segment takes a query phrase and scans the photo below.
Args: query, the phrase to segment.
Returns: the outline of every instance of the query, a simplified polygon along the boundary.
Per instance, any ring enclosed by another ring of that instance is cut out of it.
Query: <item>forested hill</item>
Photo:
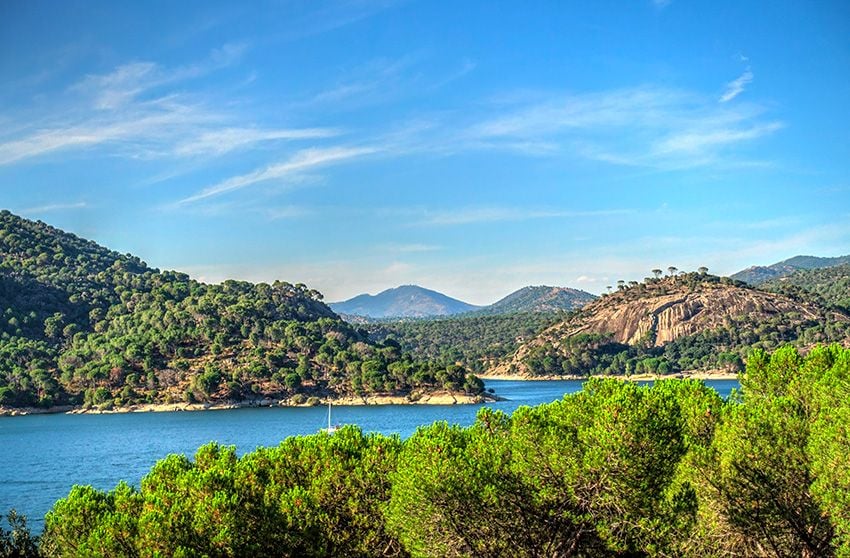
[[[768,266],[754,266],[733,274],[730,278],[754,285],[759,285],[766,282],[788,276],[800,270],[822,269],[850,263],[850,255],[835,257],[820,257],[799,255]]]
[[[365,333],[340,320],[321,300],[321,295],[302,284],[227,281],[219,285],[202,284],[181,273],[154,269],[135,256],[121,254],[39,222],[29,221],[5,211],[0,212],[0,379],[0,406],[16,406],[65,404],[106,407],[146,402],[192,402],[241,400],[250,398],[385,392],[400,393],[438,388],[477,391],[482,386],[459,366],[415,362],[393,343],[371,343]]]
[[[799,270],[790,275],[768,281],[762,284],[761,288],[774,292],[795,294],[799,296],[803,292],[818,298],[823,304],[836,306],[850,312],[850,262],[840,265],[826,268]]]
[[[703,273],[691,273],[644,281],[626,286],[589,304],[563,321],[550,327],[520,346],[512,357],[502,362],[493,372],[528,375],[663,373],[724,368],[730,371],[740,370],[747,355],[753,348],[773,349],[784,342],[805,348],[819,342],[850,343],[850,317],[842,308],[825,306],[805,291],[780,294],[757,289],[740,282]]]
[[[581,290],[565,287],[543,286],[527,286],[513,292],[496,302],[472,313],[474,315],[497,315],[521,312],[528,312],[549,313],[575,310],[596,299],[596,296]]]
[[[476,374],[484,373],[499,361],[514,352],[523,341],[532,338],[546,328],[564,320],[565,312],[517,312],[489,315],[466,314],[438,319],[386,321],[378,323],[366,323],[362,325],[375,340],[395,339],[403,349],[422,359],[437,359],[450,362],[456,362]]]

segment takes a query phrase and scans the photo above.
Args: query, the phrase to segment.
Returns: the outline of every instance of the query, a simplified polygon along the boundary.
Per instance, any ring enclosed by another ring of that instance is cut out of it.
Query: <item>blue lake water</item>
[[[193,455],[198,447],[211,441],[235,446],[241,455],[258,447],[275,445],[288,436],[314,433],[327,423],[327,407],[289,408],[274,407],[195,412],[135,413],[102,415],[35,415],[20,417],[0,417],[0,514],[12,508],[28,516],[30,526],[36,532],[41,532],[44,515],[57,499],[66,496],[74,484],[89,484],[100,489],[112,489],[121,479],[136,486],[155,462],[170,453]],[[442,420],[463,425],[472,424],[481,405],[389,405],[333,407],[334,423],[358,424],[365,432],[373,431],[408,437],[420,426]],[[582,381],[523,381],[491,380],[485,384],[507,400],[486,404],[491,408],[510,413],[520,406],[550,402],[581,389]],[[707,382],[724,397],[740,384],[735,380],[715,380]]]

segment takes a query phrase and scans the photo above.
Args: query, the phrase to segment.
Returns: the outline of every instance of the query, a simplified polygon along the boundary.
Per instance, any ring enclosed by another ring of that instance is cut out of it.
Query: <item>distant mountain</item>
[[[733,274],[730,278],[754,285],[758,285],[771,280],[790,275],[799,270],[805,270],[827,268],[850,263],[850,255],[835,257],[826,257],[804,256],[800,255],[768,266],[754,266]]]
[[[455,299],[438,292],[414,285],[405,285],[385,290],[376,295],[362,294],[348,300],[329,304],[335,312],[348,316],[359,316],[376,319],[391,318],[418,318],[455,315],[479,309],[480,307]]]
[[[530,286],[524,287],[487,306],[475,306],[453,298],[438,292],[414,285],[407,285],[386,290],[376,295],[363,294],[348,300],[329,304],[334,311],[353,323],[366,323],[372,320],[384,320],[400,318],[440,318],[463,314],[471,317],[500,315],[531,312],[546,313],[575,310],[596,299],[595,295],[580,290],[564,287],[542,286]]]
[[[475,312],[476,315],[493,315],[523,312],[551,312],[575,310],[596,299],[596,296],[581,290],[564,287],[542,286],[526,286],[506,296],[500,300]]]

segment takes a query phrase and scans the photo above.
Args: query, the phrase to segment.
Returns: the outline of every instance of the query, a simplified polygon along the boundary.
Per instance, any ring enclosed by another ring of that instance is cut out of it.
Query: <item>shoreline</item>
[[[499,396],[485,392],[479,395],[458,394],[439,392],[432,394],[423,394],[413,398],[409,395],[371,395],[365,396],[349,395],[331,399],[321,397],[318,404],[294,403],[288,398],[284,399],[267,398],[234,402],[198,403],[163,403],[139,404],[109,409],[83,408],[79,406],[59,406],[47,408],[29,407],[16,408],[12,407],[0,407],[0,417],[24,416],[42,414],[114,414],[160,412],[183,412],[227,410],[243,408],[284,407],[320,407],[329,403],[340,406],[397,405],[436,405],[481,404],[502,400]]]
[[[383,395],[348,395],[331,399],[321,397],[318,404],[294,403],[288,398],[282,399],[267,398],[234,402],[196,403],[162,403],[140,404],[108,409],[85,408],[69,405],[46,408],[32,407],[0,407],[0,417],[7,417],[49,414],[115,414],[157,412],[184,412],[227,410],[244,408],[279,407],[301,407],[322,406],[330,403],[340,406],[396,405],[444,405],[492,403],[503,400],[499,395],[485,392],[479,395],[455,394],[444,392],[438,392],[433,394]],[[681,373],[660,375],[656,374],[618,375],[592,375],[588,376],[572,375],[552,375],[529,377],[516,374],[478,375],[481,380],[534,381],[583,381],[591,378],[616,379],[627,381],[654,381],[668,379],[727,380],[739,380],[739,374],[719,371],[695,371]]]
[[[719,371],[694,371],[688,372],[665,374],[644,374],[622,375],[602,374],[585,376],[579,375],[558,375],[526,376],[518,374],[505,374],[477,375],[482,380],[539,381],[584,381],[592,378],[607,379],[617,379],[625,381],[653,381],[669,379],[725,380],[739,380],[739,374]]]

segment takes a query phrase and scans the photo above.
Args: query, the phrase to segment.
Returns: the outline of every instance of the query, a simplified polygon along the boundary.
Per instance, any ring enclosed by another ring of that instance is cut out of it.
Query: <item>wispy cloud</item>
[[[654,150],[657,155],[668,155],[674,153],[695,153],[704,152],[715,147],[755,139],[772,133],[782,128],[782,122],[771,122],[763,125],[755,125],[747,128],[739,129],[728,128],[724,129],[702,130],[687,131],[670,136],[657,143]]]
[[[216,70],[229,66],[238,60],[248,47],[243,43],[228,43],[219,48],[213,49],[207,59],[195,64],[174,68],[165,68],[151,61],[129,63],[119,66],[110,73],[99,75],[89,75],[71,87],[72,91],[79,92],[91,98],[96,108],[106,110],[115,109],[125,105],[144,93],[168,85],[204,76]]]
[[[40,214],[63,211],[84,209],[89,207],[89,203],[82,201],[78,202],[49,204],[26,208],[19,210],[21,214]]]
[[[277,129],[237,128],[233,127],[207,131],[176,147],[174,152],[178,155],[221,155],[234,150],[254,145],[259,143],[277,140],[297,140],[331,138],[340,134],[340,130],[328,128]]]
[[[300,110],[321,107],[323,111],[351,110],[369,105],[386,102],[404,96],[427,94],[443,87],[463,77],[473,71],[477,65],[471,59],[463,59],[456,68],[444,69],[431,76],[423,67],[425,59],[423,54],[413,53],[396,59],[378,58],[347,71],[329,86],[291,105]]]
[[[666,170],[687,168],[734,161],[736,157],[728,152],[731,148],[776,132],[783,126],[780,121],[764,121],[762,107],[751,104],[733,106],[716,103],[708,97],[687,91],[647,86],[591,93],[566,95],[551,95],[528,102],[494,106],[497,114],[471,123],[456,144],[469,149],[503,149],[526,155],[545,156],[555,154],[580,157],[618,165],[634,165]]]
[[[523,221],[539,219],[597,217],[601,217],[633,213],[633,210],[623,209],[600,210],[595,211],[553,210],[543,210],[493,207],[488,208],[471,208],[431,213],[417,223],[418,225],[439,226],[449,226],[484,223],[515,221]]]
[[[62,119],[61,115],[56,115],[57,121],[44,128],[24,132],[24,137],[0,143],[0,165],[5,165],[63,150],[113,143],[133,152],[137,156],[142,153],[154,153],[169,150],[178,137],[191,130],[212,125],[219,121],[220,117],[174,98],[166,98],[137,104],[118,113],[105,116],[88,114],[74,119]]]
[[[405,78],[405,72],[414,62],[414,57],[408,56],[397,60],[377,59],[354,69],[350,71],[331,86],[314,94],[306,100],[297,105],[301,107],[323,105],[337,105],[345,101],[347,107],[367,103],[379,98],[384,98],[395,93]]]
[[[98,146],[109,146],[115,153],[135,158],[162,158],[215,156],[261,143],[277,141],[301,141],[328,138],[339,134],[340,130],[327,128],[266,128],[255,125],[233,125],[245,119],[241,115],[229,112],[201,94],[193,94],[177,89],[191,80],[229,66],[237,61],[247,47],[242,44],[229,44],[211,51],[207,58],[197,63],[175,68],[165,68],[153,62],[135,62],[122,65],[107,73],[83,77],[50,105],[54,108],[33,121],[13,120],[0,135],[0,165],[7,165],[61,151],[88,149]]]
[[[753,81],[753,74],[748,67],[743,74],[736,79],[728,83],[725,91],[719,100],[722,104],[732,100],[743,92],[748,84]]]
[[[373,16],[384,10],[403,3],[404,0],[344,0],[331,2],[312,2],[311,4],[319,7],[297,19],[289,21],[287,29],[280,34],[280,38],[287,40],[294,40],[305,37],[329,32],[358,22]]]
[[[248,187],[258,183],[274,180],[283,180],[299,174],[313,168],[322,167],[375,153],[380,150],[375,147],[355,147],[337,146],[337,147],[305,149],[297,152],[289,159],[246,174],[235,176],[219,182],[177,202],[177,206],[194,203]]]

